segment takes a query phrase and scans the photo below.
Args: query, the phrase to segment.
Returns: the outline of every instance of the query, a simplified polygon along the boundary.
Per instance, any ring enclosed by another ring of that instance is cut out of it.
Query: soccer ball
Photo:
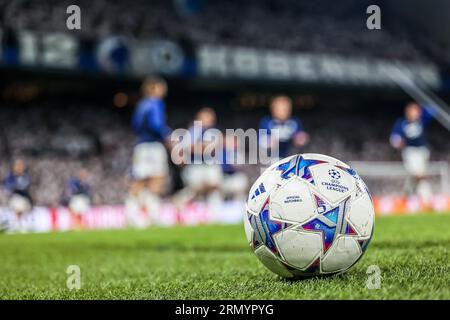
[[[372,237],[374,226],[374,209],[369,191],[363,181],[351,167],[335,158],[318,154],[299,154],[284,159],[274,164],[262,173],[250,189],[244,221],[246,235],[251,248],[262,263],[269,269],[280,276],[288,278],[296,278],[320,275],[329,275],[344,272],[354,265],[364,254]]]

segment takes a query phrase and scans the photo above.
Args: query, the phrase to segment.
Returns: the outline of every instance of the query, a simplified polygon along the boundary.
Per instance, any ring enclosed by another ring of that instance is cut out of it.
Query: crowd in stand
[[[121,195],[126,188],[124,179],[130,156],[130,149],[134,142],[133,137],[124,123],[114,113],[88,106],[77,108],[76,106],[66,107],[62,110],[52,105],[31,106],[19,116],[16,109],[2,109],[0,120],[2,130],[0,134],[1,166],[0,171],[3,178],[9,169],[9,163],[16,158],[24,158],[33,181],[32,186],[32,192],[38,204],[54,205],[60,202],[66,181],[79,170],[84,167],[88,169],[91,182],[96,191],[93,196],[96,203],[118,203],[122,201]],[[111,131],[111,124],[115,125]]]
[[[286,0],[280,1],[260,0],[238,1],[234,0],[222,1],[205,1],[197,0],[198,4],[194,10],[184,10],[186,1],[145,0],[127,1],[109,1],[105,0],[93,1],[81,0],[75,2],[81,7],[82,21],[82,29],[77,31],[80,36],[103,37],[110,35],[122,35],[130,39],[168,39],[190,43],[194,45],[203,43],[245,46],[317,53],[365,56],[372,56],[389,59],[416,60],[426,60],[425,56],[412,44],[410,32],[400,23],[387,26],[376,32],[370,32],[365,25],[367,2],[344,0],[329,9],[329,1],[308,1]],[[0,0],[1,27],[11,30],[56,31],[67,31],[65,21],[67,16],[65,8],[74,1],[62,1],[48,0],[36,2],[29,0],[18,0],[12,1]]]

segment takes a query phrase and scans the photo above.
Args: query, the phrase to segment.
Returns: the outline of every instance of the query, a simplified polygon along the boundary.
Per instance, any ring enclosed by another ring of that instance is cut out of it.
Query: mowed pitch
[[[410,299],[414,298],[437,299],[450,299],[450,214],[429,214],[421,215],[377,218],[374,238],[364,258],[345,275],[296,281],[283,280],[264,268],[248,247],[242,226],[211,226],[160,228],[152,228],[145,230],[93,231],[41,234],[0,235],[0,298],[5,299],[327,299]],[[69,265],[78,265],[81,270],[81,290],[69,290],[66,285],[67,277],[66,270]],[[382,273],[381,286],[379,290],[369,290],[366,286],[368,276],[366,272],[369,265],[378,265]]]

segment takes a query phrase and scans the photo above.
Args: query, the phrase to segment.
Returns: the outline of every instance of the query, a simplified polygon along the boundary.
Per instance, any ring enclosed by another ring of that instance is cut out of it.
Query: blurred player
[[[24,214],[32,210],[32,199],[30,194],[31,180],[27,167],[23,159],[17,159],[13,161],[13,162],[9,173],[3,182],[3,184],[8,193],[9,198],[8,202],[8,206],[11,210],[17,214],[20,229],[24,229],[21,224],[23,214]]]
[[[204,152],[206,147],[212,148],[211,137],[208,136],[210,132],[209,129],[215,129],[216,121],[216,115],[214,110],[209,107],[205,107],[197,112],[194,121],[201,123],[201,127],[196,129],[193,124],[189,129],[190,139],[186,139],[187,143],[185,147],[190,157],[191,163],[187,164],[182,168],[181,177],[186,187],[178,193],[177,200],[182,199],[181,203],[197,198],[201,198],[206,199],[210,206],[216,207],[221,204],[222,198],[220,190],[223,179],[222,169],[220,164],[208,164],[204,162]]]
[[[405,169],[410,176],[405,183],[405,192],[409,194],[417,193],[425,202],[430,198],[432,193],[431,188],[426,180],[427,170],[429,164],[430,152],[427,146],[427,142],[425,130],[427,126],[433,117],[431,111],[426,108],[421,108],[416,102],[409,102],[405,109],[405,117],[397,120],[392,130],[390,138],[390,143],[394,148],[402,151],[402,157]]]
[[[132,165],[132,174],[133,180],[131,190],[127,204],[138,203],[138,207],[144,207],[147,212],[153,215],[156,214],[159,206],[159,200],[165,190],[167,178],[169,172],[167,151],[164,145],[168,136],[170,131],[166,125],[166,106],[164,100],[167,93],[167,84],[162,78],[156,77],[152,77],[145,80],[142,86],[143,97],[138,104],[134,112],[132,120],[132,126],[137,138],[137,143],[134,147]]]
[[[306,145],[309,140],[309,135],[304,130],[301,122],[299,119],[292,117],[292,100],[287,96],[281,95],[273,98],[270,107],[271,116],[263,118],[260,124],[260,128],[265,130],[267,134],[260,135],[260,143],[261,147],[268,149],[272,156],[277,150],[279,158],[284,158],[290,155],[294,148],[298,148]],[[278,136],[273,134],[274,130],[278,130]]]
[[[75,176],[71,177],[68,181],[65,188],[63,200],[67,205],[74,218],[75,224],[76,229],[82,228],[82,216],[90,209],[92,200],[92,189],[89,180],[89,173],[85,168],[81,168]]]
[[[223,162],[222,166],[223,176],[223,182],[221,186],[221,190],[223,194],[226,198],[230,198],[234,200],[243,201],[247,198],[248,189],[249,181],[247,176],[242,170],[242,166],[237,164],[233,161],[238,158],[237,154],[239,151],[237,147],[237,137],[233,135],[234,136],[225,136],[225,142],[223,156]]]

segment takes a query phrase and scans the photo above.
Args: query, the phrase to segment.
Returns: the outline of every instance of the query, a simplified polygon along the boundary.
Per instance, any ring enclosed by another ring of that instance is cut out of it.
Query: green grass
[[[345,275],[296,281],[283,280],[264,268],[247,246],[242,226],[210,226],[163,228],[152,228],[145,230],[71,232],[67,233],[0,235],[0,299],[7,299],[419,299],[450,299],[450,268],[449,264],[450,230],[450,214],[391,217],[377,218],[374,238],[363,259]],[[79,265],[81,269],[82,286],[80,290],[68,290],[66,285],[68,265]],[[374,264],[378,265],[382,272],[381,288],[377,290],[366,289],[367,267]]]

